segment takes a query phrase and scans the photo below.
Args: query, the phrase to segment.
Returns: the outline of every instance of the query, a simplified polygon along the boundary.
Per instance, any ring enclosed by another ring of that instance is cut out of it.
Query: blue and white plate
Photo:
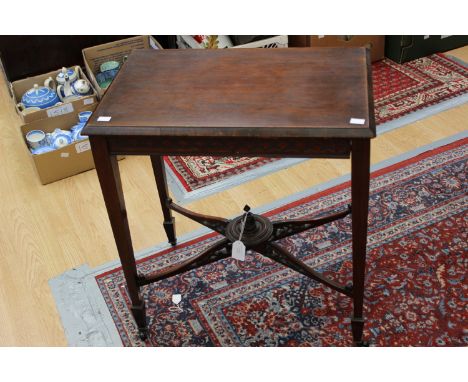
[[[71,143],[72,143],[72,139],[69,135],[63,134],[56,134],[53,141],[53,146],[55,149],[59,149],[66,146]]]
[[[62,148],[63,147],[71,143],[72,143],[73,139],[72,132],[66,130],[56,129],[55,129],[53,133],[51,135],[52,142],[52,146],[56,149]]]

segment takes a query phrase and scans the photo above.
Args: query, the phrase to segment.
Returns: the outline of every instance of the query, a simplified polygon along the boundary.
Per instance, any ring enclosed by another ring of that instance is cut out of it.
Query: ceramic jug
[[[79,96],[76,95],[73,90],[72,85],[70,78],[66,73],[65,75],[63,84],[59,84],[57,87],[57,94],[61,101],[64,102],[70,102],[76,100]]]
[[[77,80],[71,84],[72,90],[72,91],[75,95],[82,96],[88,95],[92,93],[92,90],[90,85],[88,81],[84,79],[79,79]]]

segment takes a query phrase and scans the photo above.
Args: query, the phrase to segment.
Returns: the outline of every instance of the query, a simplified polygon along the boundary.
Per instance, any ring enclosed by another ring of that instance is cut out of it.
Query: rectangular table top
[[[252,49],[234,49],[134,50],[101,101],[84,131],[83,135],[167,136],[305,137],[344,138],[369,138],[375,136],[370,61],[365,48],[319,48]]]

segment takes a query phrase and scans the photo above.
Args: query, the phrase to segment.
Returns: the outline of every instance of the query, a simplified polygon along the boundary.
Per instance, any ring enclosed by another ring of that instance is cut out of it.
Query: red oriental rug
[[[461,95],[468,91],[468,69],[440,53],[402,64],[398,64],[388,59],[373,63],[373,74],[374,96],[376,123],[379,125],[396,119],[411,113]],[[278,158],[241,157],[181,156],[164,157],[166,162],[182,193],[189,193],[256,169],[279,160]],[[284,166],[297,163],[290,162]]]
[[[369,215],[369,231],[365,304],[365,339],[378,346],[468,346],[466,301],[467,295],[468,189],[467,175],[468,137],[372,173]],[[129,302],[121,267],[99,274],[95,278],[124,346],[347,346],[351,344],[350,318],[352,306],[350,299],[255,253],[249,253],[243,263],[230,258],[145,287],[144,296],[150,321],[150,338],[145,342],[140,341],[129,308]],[[315,268],[341,283],[351,280],[351,219],[346,218],[283,240],[281,244]],[[328,213],[343,208],[350,200],[349,181],[282,206],[264,214],[276,218],[295,218]],[[204,249],[207,244],[220,239],[219,235],[211,233],[147,257],[138,262],[139,272],[148,274],[184,260]],[[174,309],[171,300],[172,293],[182,293],[181,311]]]

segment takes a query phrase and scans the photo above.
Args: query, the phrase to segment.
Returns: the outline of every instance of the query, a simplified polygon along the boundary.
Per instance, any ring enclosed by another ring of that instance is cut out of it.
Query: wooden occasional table
[[[231,256],[232,243],[239,239],[242,224],[245,224],[241,240],[248,250],[253,250],[328,286],[353,300],[352,332],[354,344],[363,345],[363,301],[365,272],[370,160],[370,139],[375,137],[370,55],[364,48],[292,48],[284,49],[166,50],[162,51],[138,50],[132,53],[91,118],[83,133],[89,135],[96,167],[132,304],[131,309],[143,340],[148,333],[145,305],[140,293],[140,287]],[[351,285],[342,285],[317,272],[275,242],[280,239],[344,217],[351,212],[351,205],[339,213],[317,219],[270,222],[267,218],[247,212],[232,220],[194,213],[176,204],[169,198],[163,159],[163,155],[299,157],[320,158],[352,158],[352,243],[353,279]],[[182,214],[221,234],[224,238],[191,259],[153,275],[142,275],[137,272],[116,155],[150,155],[164,218],[163,225],[170,243],[176,245],[175,225],[172,210]]]

